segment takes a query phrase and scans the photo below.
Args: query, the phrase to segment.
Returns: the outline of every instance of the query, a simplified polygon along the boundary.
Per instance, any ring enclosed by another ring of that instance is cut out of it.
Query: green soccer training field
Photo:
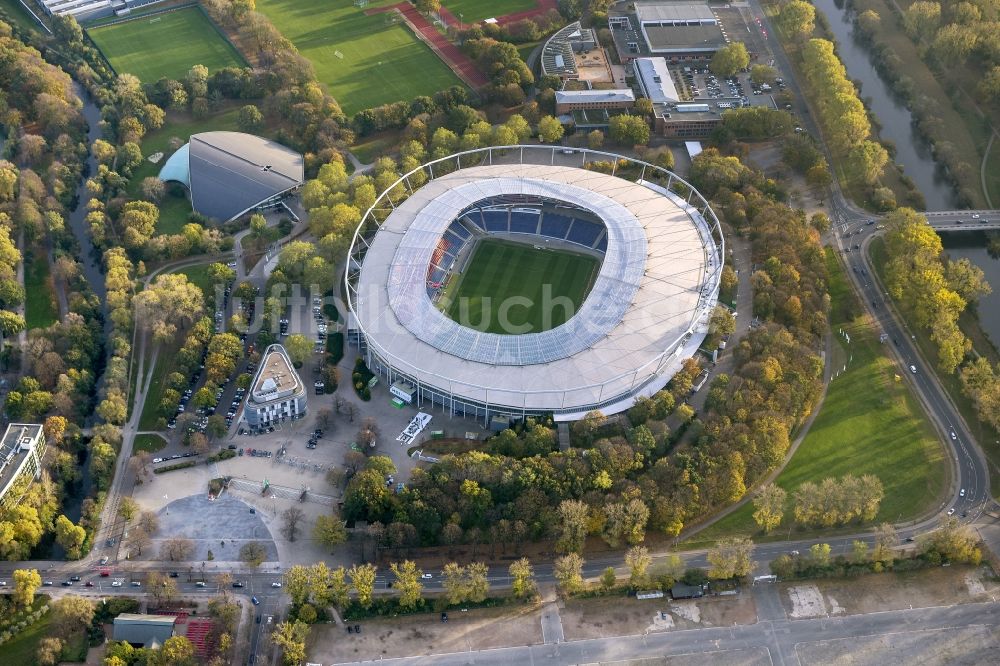
[[[600,265],[596,258],[564,251],[538,250],[526,245],[490,239],[479,241],[464,274],[451,278],[455,284],[449,286],[445,298],[448,316],[463,325],[493,333],[521,333],[539,332],[559,326],[574,315],[590,290]],[[550,307],[545,304],[564,297],[572,303],[572,308],[558,306]]]
[[[192,66],[200,64],[208,68],[210,72],[229,66],[245,66],[245,62],[240,55],[219,33],[206,15],[195,6],[150,17],[144,17],[118,24],[90,29],[88,33],[108,59],[116,72],[133,74],[146,83],[153,83],[163,77],[181,80]]]
[[[524,11],[535,9],[538,5],[538,0],[495,0],[491,2],[485,2],[481,0],[443,0],[441,4],[457,18],[461,15],[460,19],[465,23],[477,22],[489,18],[497,18]]]
[[[327,86],[346,114],[350,115],[367,108],[397,101],[409,101],[419,95],[429,95],[462,82],[443,62],[401,22],[392,23],[392,14],[367,15],[350,0],[257,0],[257,11],[266,15],[284,36],[291,40],[301,54],[313,63],[319,81]],[[373,1],[368,8],[378,7]]]

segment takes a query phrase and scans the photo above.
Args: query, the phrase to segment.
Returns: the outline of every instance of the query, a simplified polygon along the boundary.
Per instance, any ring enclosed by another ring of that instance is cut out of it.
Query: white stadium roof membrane
[[[461,400],[517,410],[567,412],[589,409],[613,399],[633,395],[656,378],[680,366],[675,361],[692,334],[703,336],[718,292],[719,251],[709,225],[696,208],[663,188],[575,167],[528,164],[497,164],[467,167],[429,181],[393,210],[376,234],[362,242],[368,247],[348,282],[352,307],[370,354],[417,383]],[[576,314],[564,324],[544,332],[515,335],[487,333],[461,326],[436,308],[426,292],[427,269],[439,240],[459,214],[483,199],[508,194],[527,194],[588,209],[602,220],[607,230],[607,248],[595,284]]]

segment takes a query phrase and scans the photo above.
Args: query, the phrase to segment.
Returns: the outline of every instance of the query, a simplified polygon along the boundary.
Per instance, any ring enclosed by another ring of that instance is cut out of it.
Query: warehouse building
[[[639,57],[662,56],[672,60],[708,60],[717,51],[728,43],[728,38],[717,15],[717,11],[704,2],[636,2],[633,9],[609,12],[609,25],[622,62],[626,62]]]

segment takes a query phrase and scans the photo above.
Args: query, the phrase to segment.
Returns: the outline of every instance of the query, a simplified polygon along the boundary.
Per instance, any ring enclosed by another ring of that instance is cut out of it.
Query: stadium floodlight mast
[[[557,420],[573,420],[596,408],[612,414],[628,408],[638,395],[648,395],[662,387],[701,343],[717,300],[726,245],[718,219],[706,199],[682,178],[656,165],[606,151],[550,146],[509,145],[464,151],[426,163],[400,176],[366,211],[352,239],[344,278],[351,321],[350,340],[363,345],[363,354],[372,369],[391,383],[398,380],[413,386],[417,404],[429,400],[447,410],[489,420],[494,413],[520,417],[536,413],[553,413]],[[597,282],[574,317],[554,329],[521,335],[483,333],[460,325],[436,309],[427,292],[428,259],[444,234],[468,206],[487,199],[494,193],[544,197],[545,192],[553,199],[588,212],[605,224],[606,247],[591,244],[591,253],[604,252]],[[406,196],[426,187],[420,198]],[[624,290],[608,286],[617,280]]]

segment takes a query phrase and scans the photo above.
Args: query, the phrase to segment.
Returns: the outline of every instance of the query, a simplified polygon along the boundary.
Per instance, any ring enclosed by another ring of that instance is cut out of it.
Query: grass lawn
[[[204,295],[206,302],[206,307],[210,310],[214,310],[215,304],[215,285],[210,277],[208,271],[209,263],[186,267],[176,271],[177,273],[186,275],[189,281],[201,289]]]
[[[25,254],[25,321],[28,329],[45,328],[56,322],[58,315],[58,309],[47,258],[43,252],[33,249]]]
[[[292,41],[302,55],[314,64],[319,82],[325,84],[348,116],[369,107],[402,100],[408,101],[419,95],[430,95],[439,90],[461,83],[454,73],[402,23],[390,23],[388,14],[366,15],[349,0],[260,0],[256,6],[258,11],[268,16],[283,35]]]
[[[144,430],[155,430],[156,422],[159,417],[158,409],[164,388],[166,375],[169,374],[172,364],[170,359],[176,349],[163,347],[160,351],[142,410],[139,427]],[[150,349],[147,360],[147,370],[149,361],[153,357]]]
[[[362,164],[368,164],[372,163],[381,156],[389,154],[398,148],[400,141],[400,132],[389,131],[365,137],[360,142],[351,147],[350,151],[355,155]]]
[[[942,445],[905,382],[895,377],[902,370],[892,362],[878,339],[879,331],[867,314],[855,315],[861,311],[838,258],[828,249],[827,254],[832,304],[831,325],[837,341],[832,362],[841,369],[846,362],[848,369],[833,380],[813,425],[787,466],[776,479],[776,483],[790,493],[784,521],[770,538],[787,539],[791,526],[791,536],[813,534],[816,530],[799,529],[792,522],[792,492],[805,481],[818,482],[832,476],[874,474],[883,482],[885,494],[876,520],[894,522],[918,517],[935,504],[946,487],[946,460]],[[752,535],[756,540],[763,537],[752,518],[753,505],[748,503],[698,534],[687,545],[694,547],[733,534]],[[836,332],[841,328],[851,336],[850,346]],[[844,529],[857,530],[856,524]]]
[[[593,283],[599,264],[594,257],[563,251],[540,250],[521,244],[488,239],[480,240],[464,274],[456,278],[457,284],[450,288],[442,304],[451,318],[474,328],[495,333],[538,332],[559,326],[572,316],[580,306]],[[572,313],[561,307],[544,307],[543,290],[547,286],[550,290],[549,300],[567,296],[573,304]],[[505,325],[501,325],[499,313],[510,298],[527,298],[532,305],[512,307],[507,313]],[[525,327],[525,331],[514,331],[510,327]]]
[[[87,31],[118,73],[132,73],[145,83],[152,83],[163,77],[181,80],[192,66],[202,64],[212,71],[229,66],[245,66],[245,62],[239,54],[220,34],[210,20],[199,8],[191,7],[148,18],[142,18],[115,25],[95,28]]]
[[[992,494],[1000,497],[1000,447],[996,443],[1000,438],[1000,434],[978,418],[976,411],[970,399],[964,393],[958,374],[945,375],[937,370],[937,347],[925,329],[911,329],[912,333],[923,357],[928,360],[930,366],[935,369],[935,374],[960,412],[973,437],[980,445],[988,459]],[[871,244],[871,255],[872,263],[878,273],[880,278],[884,280],[885,246],[881,239],[875,238]],[[960,326],[967,335],[972,335],[971,326],[979,327],[977,321],[974,325],[969,315],[963,314],[959,321]],[[981,344],[976,350],[994,359],[993,350]]]
[[[133,447],[133,452],[144,451],[151,453],[157,452],[166,446],[167,442],[160,435],[140,434],[135,436]]]
[[[40,27],[37,23],[17,0],[0,0],[0,8],[6,12],[11,22],[12,22],[22,29],[28,31],[39,31]],[[36,6],[33,11],[40,11]]]
[[[46,613],[34,624],[18,634],[11,640],[3,645],[2,650],[4,666],[33,666],[37,663],[36,658],[37,647],[41,640],[47,636],[51,620],[51,613]]]
[[[456,17],[462,14],[461,20],[465,23],[477,22],[489,18],[499,18],[515,13],[535,9],[538,5],[537,0],[494,0],[490,2],[484,2],[480,0],[443,0],[441,4]]]

